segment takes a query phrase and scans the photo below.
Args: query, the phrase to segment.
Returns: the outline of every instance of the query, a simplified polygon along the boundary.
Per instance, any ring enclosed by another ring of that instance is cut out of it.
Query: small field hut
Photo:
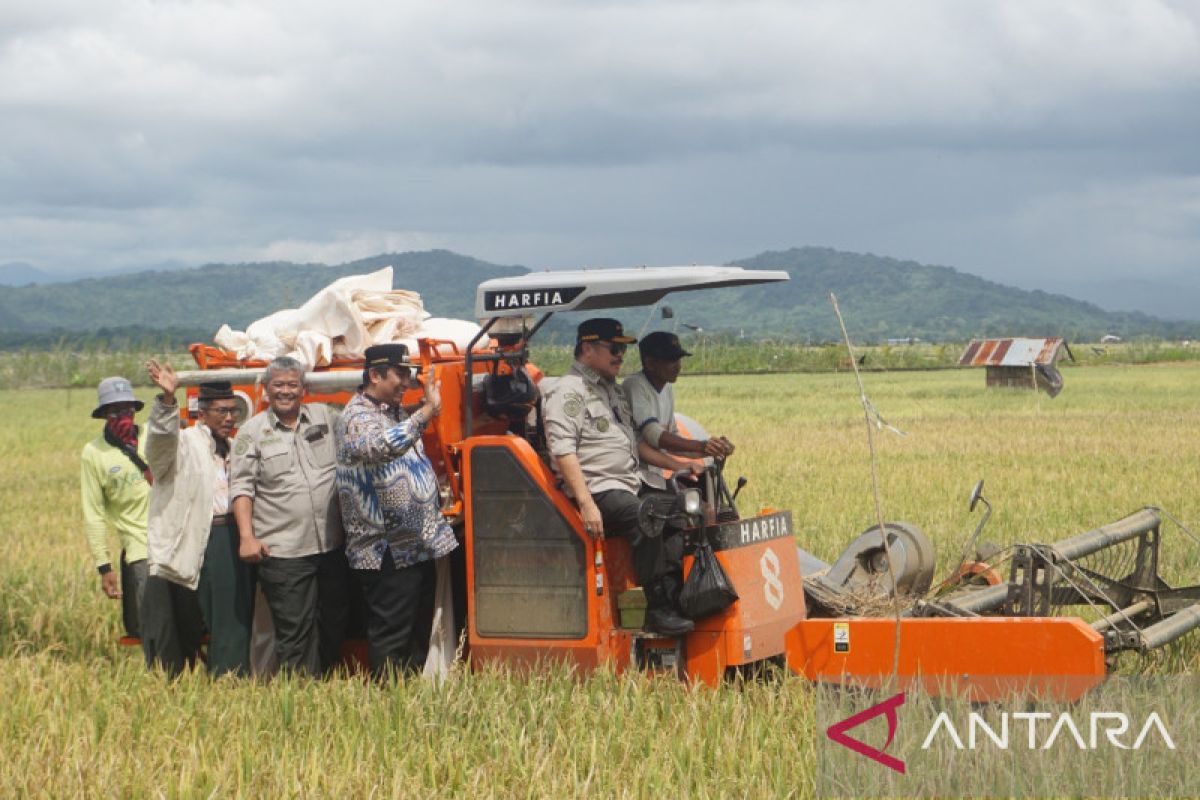
[[[1054,398],[1062,389],[1062,378],[1056,365],[1064,355],[1074,361],[1073,355],[1063,337],[1041,338],[1008,338],[971,340],[959,361],[960,366],[986,366],[986,386],[991,387],[1001,387],[1041,389]]]

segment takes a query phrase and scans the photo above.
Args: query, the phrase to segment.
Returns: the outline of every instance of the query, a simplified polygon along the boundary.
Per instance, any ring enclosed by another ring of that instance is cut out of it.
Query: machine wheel
[[[929,590],[936,565],[936,552],[933,545],[918,527],[909,523],[898,521],[885,522],[888,539],[888,547],[895,562],[894,566],[898,591],[903,593],[921,595]],[[873,575],[885,574],[888,570],[886,555],[879,532],[879,526],[875,525],[864,531],[846,550],[839,559],[839,563],[852,558],[863,572]]]

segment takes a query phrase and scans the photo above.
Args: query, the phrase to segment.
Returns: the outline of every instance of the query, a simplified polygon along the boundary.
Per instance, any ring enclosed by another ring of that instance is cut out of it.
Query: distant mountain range
[[[108,271],[94,272],[96,271],[63,273],[51,273],[24,262],[11,262],[0,264],[0,286],[20,287],[35,284],[55,284],[156,270],[161,271],[189,268],[187,264],[177,261],[167,261],[154,265],[144,265],[139,268],[116,269]]]
[[[1044,286],[1046,290],[1069,295],[1095,304],[1105,309],[1136,310],[1169,320],[1200,320],[1200,273],[1189,279],[1180,275],[1170,280],[1139,278],[1107,279],[1082,283],[1061,283],[1049,282]]]
[[[665,300],[681,323],[718,335],[833,341],[840,336],[829,302],[830,291],[836,294],[852,335],[860,342],[912,336],[931,341],[959,341],[982,335],[1063,335],[1072,340],[1094,340],[1109,332],[1128,337],[1195,337],[1200,331],[1200,322],[1174,322],[1135,312],[1110,312],[1064,295],[1016,289],[949,268],[821,248],[808,247],[760,254],[734,263],[748,268],[788,270],[789,283],[672,295]],[[382,255],[334,266],[283,262],[209,265],[197,268],[160,270],[48,284],[18,285],[0,294],[0,330],[5,342],[103,330],[184,331],[207,340],[223,322],[237,328],[277,310],[297,306],[337,278],[393,266],[395,287],[420,292],[427,310],[438,316],[472,318],[475,285],[489,278],[526,273],[525,267],[496,265],[443,250]],[[1,280],[36,278],[38,271],[25,263],[0,266]],[[643,319],[644,310],[624,314],[631,328]],[[571,320],[563,319],[557,327],[566,330]]]
[[[376,271],[385,266],[393,266],[395,286],[420,292],[427,309],[436,315],[469,318],[473,312],[473,295],[476,284],[485,278],[526,273],[526,268],[499,266],[445,251],[382,255],[334,266],[280,262],[209,265],[197,268],[150,271],[44,285],[22,286],[0,293],[0,333],[27,335],[3,337],[10,344],[32,343],[51,335],[100,330],[146,339],[149,331],[170,331],[172,340],[190,338],[208,341],[223,323],[243,330],[248,323],[281,309],[295,307],[339,277]]]
[[[11,286],[22,286],[30,284],[42,284],[59,282],[71,279],[67,277],[57,277],[41,270],[27,263],[21,262],[0,263],[0,285]]]

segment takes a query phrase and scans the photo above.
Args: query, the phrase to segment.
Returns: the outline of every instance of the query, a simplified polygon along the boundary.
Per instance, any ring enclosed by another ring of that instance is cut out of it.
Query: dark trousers
[[[127,563],[125,551],[121,551],[119,566],[119,574],[122,593],[122,620],[126,636],[137,638],[141,637],[140,606],[148,575],[148,562],[144,559],[131,563]]]
[[[631,540],[635,574],[645,593],[648,607],[655,608],[675,606],[682,584],[683,537],[673,527],[665,527],[660,537],[643,536],[638,524],[638,511],[643,497],[649,494],[665,494],[652,489],[643,489],[642,496],[623,490],[609,490],[592,495],[603,519],[606,535],[619,535]]]
[[[339,549],[330,552],[295,558],[268,557],[259,564],[257,578],[271,612],[275,628],[277,657],[281,669],[303,672],[313,676],[322,675],[338,663],[346,624],[348,604],[348,575],[344,551]]]
[[[354,570],[362,586],[367,609],[368,663],[373,677],[382,678],[395,671],[415,673],[422,669],[427,655],[433,619],[436,583],[436,569],[432,560],[397,569],[389,549],[385,554],[380,570]]]
[[[249,649],[253,615],[254,581],[253,568],[238,557],[239,536],[236,527],[231,525],[215,525],[211,530],[201,570],[197,592],[199,605],[210,634],[207,666],[211,674],[220,675],[231,672],[244,677],[250,673]]]
[[[141,607],[143,653],[148,667],[164,669],[171,677],[178,675],[184,668],[193,666],[198,656],[204,632],[204,625],[197,592],[157,576],[148,576]]]

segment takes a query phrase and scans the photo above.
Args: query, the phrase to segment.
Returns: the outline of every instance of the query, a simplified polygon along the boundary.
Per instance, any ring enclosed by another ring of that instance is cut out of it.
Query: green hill
[[[749,268],[788,270],[789,283],[675,295],[666,299],[679,322],[732,336],[775,337],[807,341],[833,341],[840,336],[827,296],[836,292],[852,336],[862,342],[898,337],[959,341],[979,335],[1064,335],[1073,340],[1094,340],[1108,332],[1127,337],[1195,337],[1200,323],[1164,321],[1141,313],[1116,313],[1060,295],[1023,291],[944,267],[812,247],[762,254],[733,263]],[[429,312],[439,316],[472,318],[475,286],[484,279],[526,272],[525,267],[497,265],[442,250],[382,255],[334,266],[282,262],[210,265],[192,269],[147,272],[55,284],[17,287],[0,294],[0,345],[28,346],[60,336],[72,342],[81,334],[128,337],[159,331],[173,339],[209,338],[223,322],[237,328],[282,308],[295,307],[337,278],[393,266],[395,287],[419,291]],[[643,324],[645,311],[623,313],[631,328]],[[573,321],[565,317],[549,330],[565,335]]]
[[[136,327],[146,329],[186,328],[214,333],[223,322],[240,329],[256,319],[284,308],[296,307],[338,277],[372,272],[390,264],[394,269],[394,286],[420,292],[427,310],[437,316],[472,317],[474,285],[487,278],[524,273],[526,268],[499,266],[442,250],[414,253],[388,254],[334,266],[281,262],[209,265],[192,269],[146,272],[56,284],[12,288],[0,295],[0,332],[92,331],[103,327]]]
[[[1017,289],[949,268],[822,248],[809,247],[766,253],[732,263],[749,269],[786,269],[792,278],[788,283],[719,292],[679,295],[666,301],[683,321],[711,330],[814,341],[833,341],[841,337],[828,295],[835,293],[851,334],[857,340],[878,341],[890,338],[918,337],[928,341],[960,341],[979,336],[1065,336],[1070,340],[1096,340],[1108,332],[1130,337],[1170,338],[1196,335],[1200,322],[1167,322],[1139,312],[1109,312],[1091,304],[1060,295]]]

